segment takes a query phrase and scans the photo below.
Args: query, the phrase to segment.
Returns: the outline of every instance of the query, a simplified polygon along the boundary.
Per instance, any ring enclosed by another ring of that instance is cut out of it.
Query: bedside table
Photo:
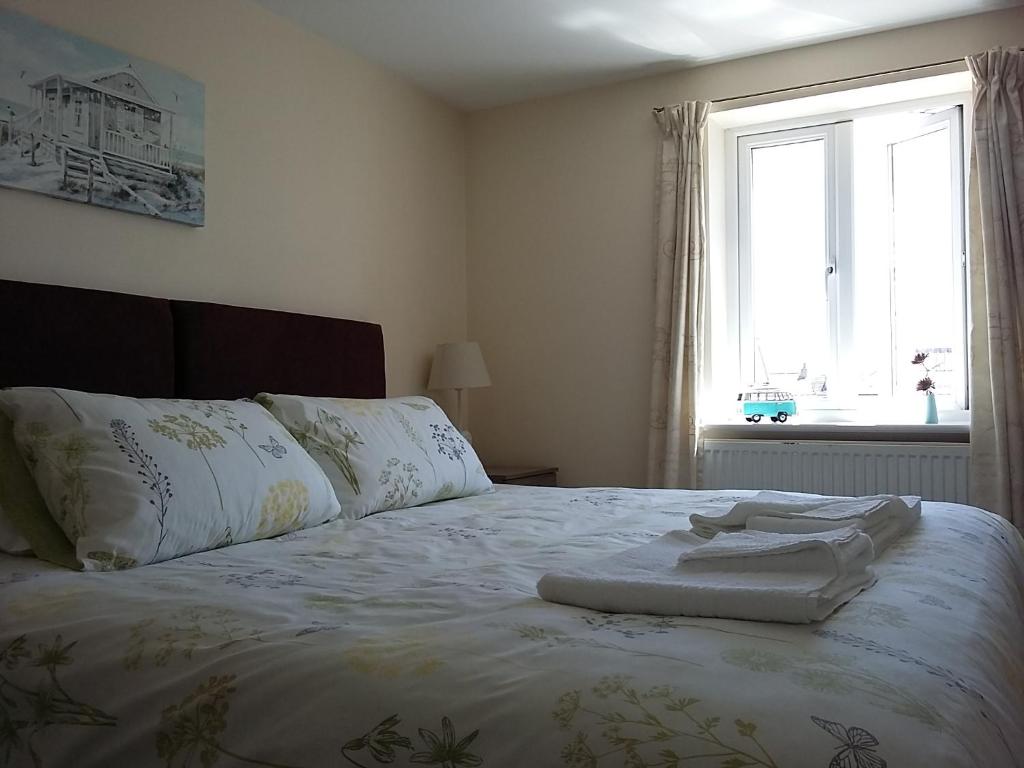
[[[496,466],[486,466],[485,471],[493,483],[500,484],[510,484],[530,486],[557,486],[557,467]]]

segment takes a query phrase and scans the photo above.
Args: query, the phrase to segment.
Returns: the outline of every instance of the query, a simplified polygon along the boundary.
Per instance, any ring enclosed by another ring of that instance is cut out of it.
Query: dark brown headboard
[[[173,323],[169,303],[165,300],[90,290],[0,280],[0,387],[29,385],[50,386],[96,392],[104,392],[142,397],[174,397]]]
[[[376,324],[292,313],[145,297],[94,290],[0,280],[0,386],[49,386],[143,397],[179,397],[193,399],[232,399],[251,396],[260,391],[343,397],[385,397],[383,329]]]
[[[374,324],[292,313],[195,302],[171,301],[171,309],[174,322],[176,390],[180,397],[191,399],[233,399],[251,396],[259,391],[322,396],[372,398],[385,396],[384,354],[382,328]]]

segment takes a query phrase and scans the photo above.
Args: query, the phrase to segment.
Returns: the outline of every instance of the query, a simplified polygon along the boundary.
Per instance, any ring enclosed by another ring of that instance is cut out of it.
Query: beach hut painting
[[[0,10],[0,185],[201,227],[205,221],[204,85],[177,72],[62,31],[21,14]]]

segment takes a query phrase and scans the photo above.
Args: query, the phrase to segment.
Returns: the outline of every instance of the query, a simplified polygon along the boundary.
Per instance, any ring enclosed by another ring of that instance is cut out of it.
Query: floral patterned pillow
[[[13,422],[0,409],[0,549],[12,554],[32,555],[66,567],[78,568],[79,564],[73,550],[64,533],[51,518],[31,476],[16,447]]]
[[[409,507],[440,500],[474,495],[491,491],[493,487],[472,447],[454,427],[437,404],[428,398],[415,396],[387,399],[331,399],[261,393],[256,400],[267,408],[325,470],[341,503],[342,517],[356,519],[379,511]]]
[[[326,522],[339,514],[339,503],[324,472],[260,405],[243,401],[148,400],[56,389],[16,388],[0,392],[0,408],[14,421],[14,438],[52,517],[66,534],[86,571],[128,568],[231,544],[269,537]]]

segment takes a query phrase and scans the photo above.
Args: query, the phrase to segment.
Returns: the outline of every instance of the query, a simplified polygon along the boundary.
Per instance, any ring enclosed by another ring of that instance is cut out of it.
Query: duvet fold
[[[606,612],[696,616],[804,624],[822,619],[876,580],[870,564],[875,554],[870,537],[850,525],[839,529],[808,534],[783,534],[759,531],[745,531],[716,537],[709,541],[689,531],[672,531],[647,544],[573,568],[547,573],[537,584],[538,594],[546,601],[583,607]]]
[[[703,537],[710,538],[720,533],[730,533],[748,530],[798,534],[822,532],[852,525],[872,538],[876,554],[880,554],[897,539],[916,524],[921,514],[921,498],[913,496],[882,495],[859,497],[810,496],[772,491],[763,491],[752,497],[738,502],[726,512],[720,515],[692,514],[690,520],[693,531]]]

